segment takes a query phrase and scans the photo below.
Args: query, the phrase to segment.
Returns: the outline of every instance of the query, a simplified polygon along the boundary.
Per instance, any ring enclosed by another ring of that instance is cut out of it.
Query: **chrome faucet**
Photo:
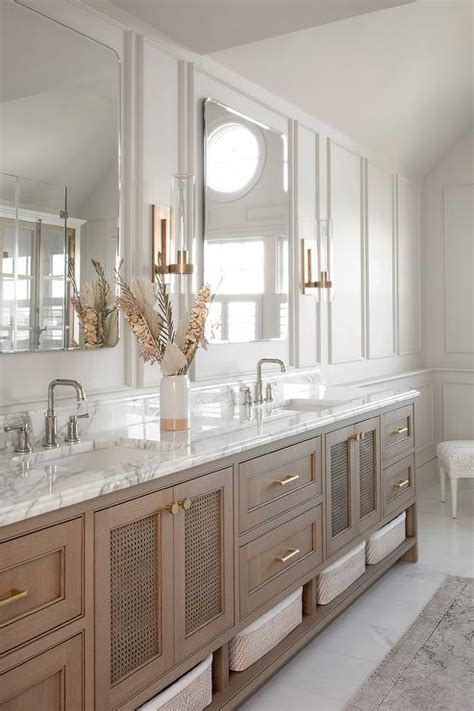
[[[43,445],[48,448],[54,448],[59,446],[57,435],[57,420],[55,406],[55,388],[58,386],[69,386],[75,389],[78,403],[85,401],[85,393],[83,387],[78,381],[69,379],[56,379],[51,381],[48,387],[48,405],[45,420],[45,439]]]
[[[281,372],[286,372],[286,367],[284,363],[281,359],[275,358],[263,358],[258,361],[257,366],[257,379],[255,389],[255,395],[254,404],[261,404],[264,402],[263,395],[262,366],[265,363],[274,363],[280,365]]]

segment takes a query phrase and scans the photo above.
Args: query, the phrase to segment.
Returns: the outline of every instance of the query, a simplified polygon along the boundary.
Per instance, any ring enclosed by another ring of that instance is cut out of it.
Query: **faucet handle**
[[[4,426],[4,431],[7,432],[16,431],[19,433],[18,438],[18,443],[15,448],[15,452],[22,453],[28,453],[32,451],[30,440],[30,436],[31,430],[27,421],[17,425],[8,425]]]
[[[78,443],[81,441],[78,430],[78,419],[85,419],[90,417],[89,413],[84,413],[79,415],[75,414],[70,416],[68,421],[67,428],[67,433],[65,441],[71,444]]]

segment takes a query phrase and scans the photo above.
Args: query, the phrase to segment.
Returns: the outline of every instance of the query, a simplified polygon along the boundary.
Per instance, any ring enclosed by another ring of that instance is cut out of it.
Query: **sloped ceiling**
[[[418,0],[417,2],[372,13],[214,53],[214,59],[381,153],[390,156],[420,177],[424,175],[473,124],[473,5],[471,0]]]
[[[164,33],[178,42],[198,53],[204,54],[331,22],[344,18],[414,1],[410,0],[109,0],[114,4]]]

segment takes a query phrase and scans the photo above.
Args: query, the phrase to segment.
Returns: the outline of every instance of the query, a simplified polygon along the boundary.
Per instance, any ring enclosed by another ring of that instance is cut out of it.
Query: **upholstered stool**
[[[452,517],[457,518],[457,479],[462,478],[474,478],[474,441],[467,441],[460,440],[456,441],[448,441],[438,444],[437,449],[440,476],[441,492],[441,501],[445,502],[445,479],[446,473],[449,477],[450,481],[452,504]]]

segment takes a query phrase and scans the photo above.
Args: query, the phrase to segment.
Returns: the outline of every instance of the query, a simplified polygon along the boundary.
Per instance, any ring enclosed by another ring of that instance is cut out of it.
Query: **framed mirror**
[[[119,245],[119,149],[120,67],[118,56],[113,50],[13,2],[3,2],[0,11],[0,354],[113,347],[118,341],[118,321],[115,303],[114,270],[118,265]]]
[[[210,309],[207,337],[210,343],[248,342],[286,339],[288,326],[288,291],[289,269],[288,230],[288,170],[287,139],[285,135],[212,99],[207,99],[204,103],[204,250],[203,262],[204,281],[210,283],[216,294]]]

